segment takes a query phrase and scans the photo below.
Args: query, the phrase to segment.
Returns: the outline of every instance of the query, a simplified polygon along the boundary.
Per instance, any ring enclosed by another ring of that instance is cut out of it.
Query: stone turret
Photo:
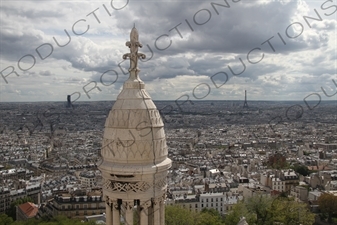
[[[106,202],[106,225],[120,225],[120,220],[122,220],[127,224],[132,225],[135,219],[139,221],[137,224],[144,225],[164,225],[165,195],[167,187],[166,181],[168,169],[171,167],[171,160],[167,158],[168,151],[164,129],[164,125],[159,112],[145,89],[144,82],[139,77],[138,58],[145,58],[144,54],[138,52],[138,47],[142,47],[138,40],[138,30],[134,27],[130,34],[130,41],[125,43],[130,49],[130,53],[124,54],[123,59],[130,58],[129,79],[124,83],[123,88],[111,110],[106,120],[101,153],[103,160],[99,168],[102,173],[103,181],[103,192]],[[134,211],[137,215],[134,217]]]

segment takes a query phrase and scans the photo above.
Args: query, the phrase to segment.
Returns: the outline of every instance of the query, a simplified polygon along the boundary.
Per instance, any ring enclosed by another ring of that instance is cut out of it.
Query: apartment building
[[[103,198],[103,194],[101,189],[96,189],[88,192],[83,190],[77,190],[73,192],[65,192],[56,194],[53,199],[47,202],[47,204],[41,207],[41,211],[38,215],[46,215],[53,216],[62,215],[66,216],[70,218],[78,218],[83,219],[87,216],[101,214],[105,211],[105,203],[102,198]]]

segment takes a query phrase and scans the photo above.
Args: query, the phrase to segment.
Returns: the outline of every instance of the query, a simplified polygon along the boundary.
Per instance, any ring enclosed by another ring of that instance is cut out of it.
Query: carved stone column
[[[148,209],[148,225],[154,225],[154,214],[153,211],[154,213],[152,205],[152,203],[151,205]]]
[[[124,214],[125,223],[127,225],[133,225],[133,212],[134,202],[132,201],[124,201],[123,200],[122,205],[125,215]]]
[[[119,206],[117,200],[112,200],[112,218],[113,220],[112,225],[120,225],[120,213]]]
[[[166,196],[165,193],[161,199],[160,204],[160,223],[161,225],[165,225],[165,202]]]
[[[149,212],[149,208],[151,205],[151,201],[147,201],[145,202],[141,202],[140,220],[140,225],[148,225],[149,219],[148,220]]]
[[[106,201],[106,225],[113,225],[112,216],[112,204],[110,200],[108,198]]]
[[[152,200],[153,204],[153,220],[155,225],[158,224],[163,225],[160,222],[160,199],[158,198],[156,198]]]

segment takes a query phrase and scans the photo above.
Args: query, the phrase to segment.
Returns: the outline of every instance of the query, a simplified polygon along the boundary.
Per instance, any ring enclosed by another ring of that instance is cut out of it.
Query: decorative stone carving
[[[145,192],[151,187],[148,183],[143,181],[141,182],[119,182],[108,180],[104,183],[104,187],[112,192]]]
[[[112,205],[114,210],[117,210],[115,211],[119,210],[119,205],[117,200],[113,199],[114,200],[111,200]]]
[[[130,53],[125,54],[123,55],[123,59],[130,58],[130,65],[129,72],[136,71],[136,77],[139,71],[138,66],[138,58],[146,59],[145,58],[147,57],[142,53],[138,53],[138,47],[142,48],[142,45],[138,40],[139,37],[137,29],[134,27],[131,32],[130,35],[130,41],[127,41],[126,44],[130,49]]]
[[[127,211],[131,211],[132,210],[134,206],[134,202],[132,201],[123,201],[122,204],[123,209]]]
[[[106,180],[103,185],[105,189],[107,189],[113,192],[145,192],[150,188],[153,186],[153,185],[143,181],[141,182],[119,182],[110,180]],[[165,177],[154,183],[154,186],[158,191],[159,190],[160,190],[167,185],[167,181],[166,177]]]
[[[164,202],[166,199],[166,195],[167,197],[166,193],[163,193],[162,198]]]
[[[155,183],[155,187],[158,189],[161,189],[166,186],[167,182],[166,176],[165,178],[160,179],[159,181]]]
[[[142,202],[140,206],[142,210],[143,209],[148,209],[152,204],[152,203],[149,199],[148,201]]]
[[[129,160],[138,159],[136,160],[142,159],[146,159],[151,160],[154,156],[159,157],[167,155],[167,146],[165,138],[157,140],[147,141],[149,140],[139,141],[118,141],[106,139],[104,137],[103,142],[102,155],[104,157],[121,159],[126,158]]]
[[[105,127],[125,128],[134,127],[139,127],[142,123],[146,122],[148,127],[163,127],[163,124],[164,125],[159,112],[157,109],[146,109],[139,111],[140,110],[124,109],[114,109],[110,111],[110,115],[106,121]]]
[[[110,202],[109,196],[104,196],[105,201],[109,206]]]
[[[124,83],[123,87],[127,89],[137,89],[135,88],[139,89],[143,89],[144,87],[144,83]],[[147,95],[144,95],[144,99],[145,97]]]
[[[163,196],[159,196],[161,197],[153,198],[152,197],[152,202],[153,206],[157,206],[164,202]]]

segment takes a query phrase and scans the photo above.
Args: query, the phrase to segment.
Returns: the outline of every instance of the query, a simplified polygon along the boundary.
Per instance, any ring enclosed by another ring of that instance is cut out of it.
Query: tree
[[[309,211],[307,204],[303,203],[297,202],[290,198],[276,198],[273,202],[271,207],[272,219],[273,222],[277,222],[281,223],[285,225],[311,225],[314,223],[315,219],[315,215]]]
[[[244,202],[242,201],[239,202],[233,206],[232,210],[226,215],[225,220],[225,224],[228,225],[237,225],[237,224],[240,220],[240,218],[244,216],[245,217],[248,224],[255,224],[256,220],[254,215],[248,212],[248,211]]]
[[[251,213],[256,215],[256,224],[258,225],[262,224],[260,225],[270,224],[271,213],[270,211],[273,200],[272,198],[267,196],[261,195],[254,195],[246,200],[245,203],[248,211]]]
[[[332,194],[323,193],[318,199],[318,203],[321,213],[326,214],[328,218],[328,222],[331,223],[334,215],[337,215],[337,196],[335,196]]]
[[[213,209],[211,209],[203,208],[201,212],[198,216],[198,219],[196,225],[224,225],[224,223],[223,219],[222,219],[220,214],[217,210]]]
[[[0,224],[5,225],[9,225],[13,223],[13,219],[7,215],[5,214],[0,214]]]
[[[175,206],[166,206],[165,211],[165,224],[168,225],[195,225],[196,221],[196,216],[197,214],[179,206],[177,205],[173,205]]]
[[[296,163],[293,167],[293,168],[295,172],[300,174],[304,176],[308,176],[311,172],[308,168],[308,167],[303,165],[297,164]]]
[[[232,212],[231,210],[225,219],[225,225],[237,225],[241,217],[245,217],[248,224],[265,225],[281,224],[286,225],[311,225],[315,222],[314,214],[309,211],[307,204],[294,201],[294,199],[281,197],[275,198],[261,195],[258,195],[248,198],[243,202],[240,202],[234,206]]]

